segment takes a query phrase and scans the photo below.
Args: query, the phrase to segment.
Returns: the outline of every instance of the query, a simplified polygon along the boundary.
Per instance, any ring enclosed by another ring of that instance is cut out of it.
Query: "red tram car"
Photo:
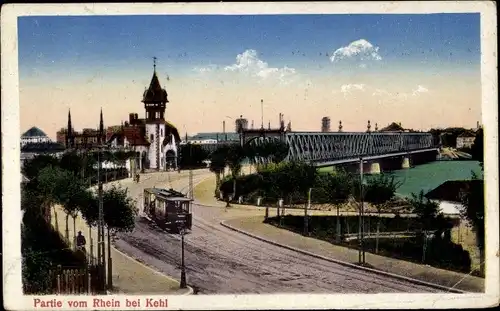
[[[146,214],[162,228],[172,232],[178,233],[182,229],[191,230],[192,224],[191,200],[181,193],[172,189],[152,188],[146,188],[144,191],[144,210]]]

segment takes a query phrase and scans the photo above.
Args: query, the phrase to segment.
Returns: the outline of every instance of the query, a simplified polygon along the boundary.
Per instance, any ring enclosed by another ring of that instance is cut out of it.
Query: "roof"
[[[180,142],[181,140],[179,133],[176,127],[171,123],[167,121],[165,121],[166,128],[166,132],[174,135],[176,142]]]
[[[477,134],[472,131],[466,130],[468,131],[465,131],[456,137],[475,137],[476,135]]]
[[[172,197],[164,196],[166,197],[165,200],[168,201],[180,201],[187,202],[192,201],[191,199],[184,197]]]
[[[134,127],[125,127],[123,133],[127,140],[131,145],[150,145],[150,142],[146,139],[144,131],[144,127],[132,126]]]
[[[161,198],[165,199],[167,201],[192,201],[191,199],[187,198],[184,194],[173,189],[153,188],[145,188],[144,191],[154,194]]]
[[[436,188],[428,192],[425,196],[429,199],[444,201],[457,202],[461,202],[461,193],[463,189],[472,185],[476,184],[483,183],[483,180],[479,180],[473,179],[475,180],[454,180],[446,181]]]
[[[144,92],[142,102],[146,103],[150,102],[163,103],[167,103],[168,101],[168,96],[166,90],[161,87],[159,80],[157,76],[156,71],[154,71],[153,76],[151,80],[149,88]]]
[[[21,135],[21,137],[33,137],[42,136],[47,137],[47,135],[41,130],[37,127],[34,126]]]
[[[194,140],[203,140],[210,139],[214,140],[218,138],[220,140],[224,140],[227,134],[227,136],[228,140],[239,140],[239,135],[238,133],[230,132],[222,133],[224,132],[205,132],[203,133],[199,133],[190,137],[189,138],[189,139]]]
[[[379,130],[380,132],[393,131],[404,131],[404,128],[400,125],[394,122]]]
[[[21,152],[45,152],[50,153],[62,151],[66,149],[65,146],[59,143],[53,142],[45,142],[43,143],[34,143],[26,144],[25,146],[21,147]]]

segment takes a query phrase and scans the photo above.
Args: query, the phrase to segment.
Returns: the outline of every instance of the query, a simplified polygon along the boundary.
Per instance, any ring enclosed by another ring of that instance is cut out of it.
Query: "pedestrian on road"
[[[86,244],[86,241],[84,236],[83,236],[81,231],[78,232],[77,241],[77,249],[82,250],[83,250]]]

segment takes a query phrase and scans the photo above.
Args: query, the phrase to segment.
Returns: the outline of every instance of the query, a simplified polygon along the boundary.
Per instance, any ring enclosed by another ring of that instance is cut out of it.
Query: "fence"
[[[101,284],[97,266],[89,265],[85,267],[66,267],[58,266],[50,270],[49,273],[51,285],[50,289],[52,294],[74,295],[83,294],[97,294],[99,291],[99,284]]]

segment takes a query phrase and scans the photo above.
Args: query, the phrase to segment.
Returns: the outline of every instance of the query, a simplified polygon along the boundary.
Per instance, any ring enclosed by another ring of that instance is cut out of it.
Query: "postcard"
[[[499,304],[498,136],[497,24],[495,4],[487,1],[429,2],[234,3],[8,4],[2,9],[2,97],[3,295],[6,310],[155,310],[453,308],[494,306]]]

